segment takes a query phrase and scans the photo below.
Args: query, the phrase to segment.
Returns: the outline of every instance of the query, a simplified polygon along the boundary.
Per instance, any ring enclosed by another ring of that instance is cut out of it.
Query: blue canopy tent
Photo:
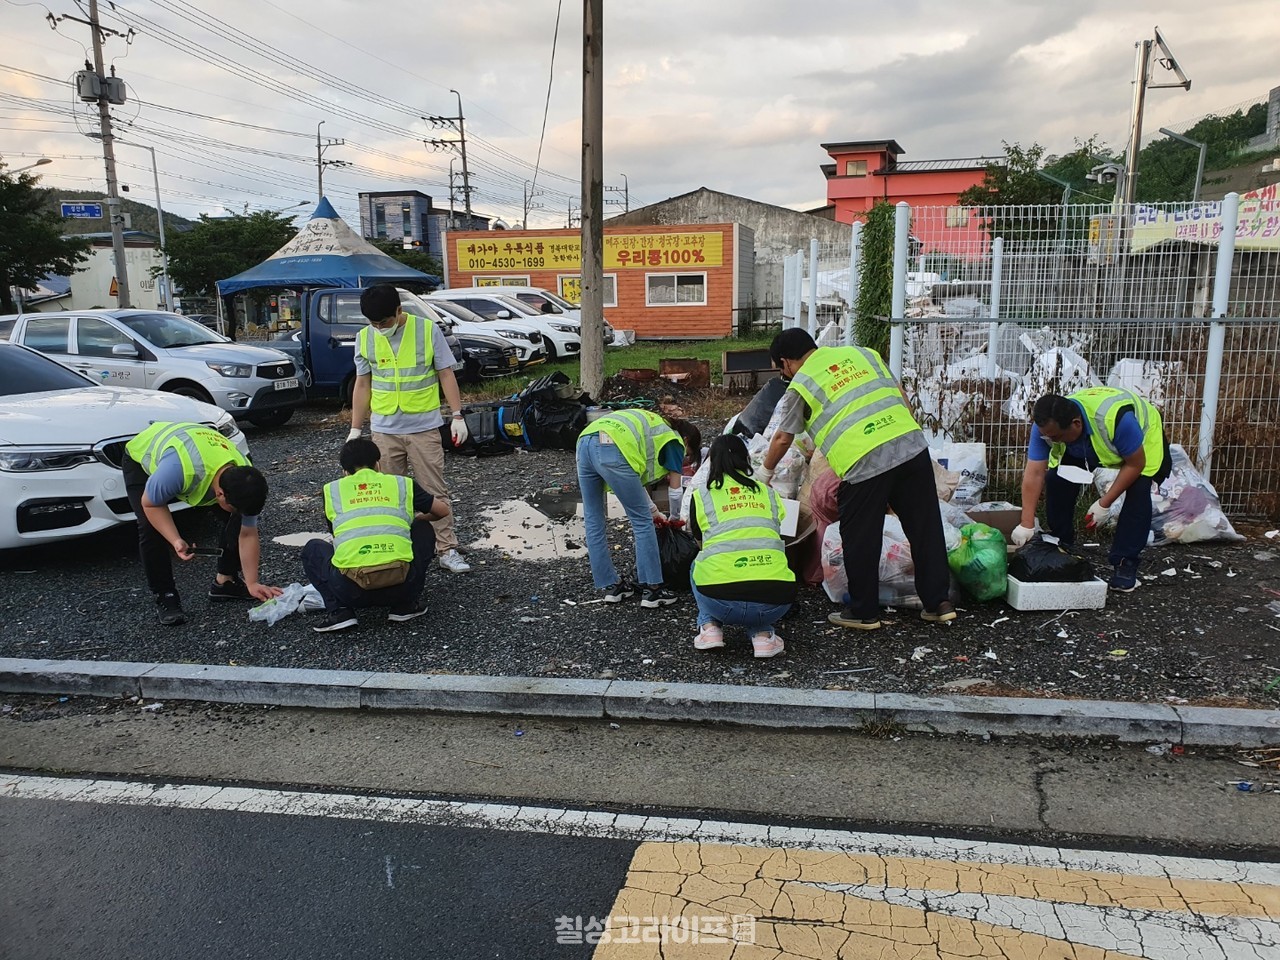
[[[435,287],[442,285],[439,277],[416,270],[383,253],[355,233],[338,215],[327,199],[322,199],[310,219],[292,240],[257,266],[216,284],[221,301],[246,290],[257,288],[361,287],[380,282],[399,284],[411,283]]]

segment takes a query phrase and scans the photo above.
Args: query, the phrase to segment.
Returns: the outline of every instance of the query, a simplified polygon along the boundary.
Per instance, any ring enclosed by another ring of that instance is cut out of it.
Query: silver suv
[[[7,339],[36,350],[103,384],[165,391],[214,404],[236,416],[267,428],[288,422],[295,408],[305,401],[305,392],[293,360],[279,350],[233,341],[185,317],[153,310],[112,309],[21,314],[0,320],[0,330],[13,320]]]

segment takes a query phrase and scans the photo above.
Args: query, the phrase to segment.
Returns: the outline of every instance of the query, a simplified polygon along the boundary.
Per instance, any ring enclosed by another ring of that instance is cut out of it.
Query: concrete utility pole
[[[323,154],[327,147],[346,144],[344,139],[329,139],[322,142],[320,129],[325,121],[321,120],[317,125],[316,143],[317,157],[318,197],[317,202],[324,199],[323,174],[325,166],[350,166],[349,161],[337,160],[324,160]]]
[[[465,124],[460,93],[453,89],[449,89],[457,98],[458,113],[456,117],[426,116],[421,119],[435,127],[452,126],[458,133],[458,139],[427,139],[423,141],[426,145],[438,150],[458,148],[461,157],[464,201],[466,220],[466,229],[472,229],[471,185],[470,186],[466,147]]]
[[[1141,136],[1145,103],[1145,94],[1148,89],[1158,89],[1178,87],[1189,91],[1191,84],[1168,47],[1157,26],[1154,31],[1154,39],[1141,41],[1135,44],[1136,53],[1133,98],[1130,134],[1125,156],[1125,177],[1120,190],[1125,211],[1133,204],[1136,190],[1138,169],[1138,157],[1141,146]],[[1150,82],[1151,56],[1153,49],[1158,49],[1161,55],[1156,61],[1164,68],[1175,73],[1179,82],[1155,84]]]
[[[602,54],[603,0],[584,0],[583,41],[583,132],[581,226],[581,388],[593,398],[598,398],[603,386],[604,370],[603,317],[603,167],[602,144],[603,87]]]
[[[104,159],[107,193],[107,200],[118,293],[118,307],[131,308],[131,301],[122,226],[123,219],[118,188],[110,111],[105,88],[97,100]],[[97,0],[89,0],[89,22],[93,48],[94,70],[101,84],[104,73],[101,28],[99,22]]]

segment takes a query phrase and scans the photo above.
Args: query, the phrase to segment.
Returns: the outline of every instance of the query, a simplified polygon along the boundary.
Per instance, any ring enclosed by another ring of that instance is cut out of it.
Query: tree
[[[44,210],[42,198],[35,185],[39,178],[28,173],[12,175],[5,172],[4,164],[0,161],[0,312],[11,313],[17,309],[12,290],[32,289],[48,274],[70,275],[79,264],[88,259],[91,243],[86,239],[62,237],[62,218]]]
[[[1199,156],[1197,149],[1167,136],[1152,142],[1140,152],[1138,180],[1135,195],[1139,202],[1151,203],[1185,201],[1192,195]],[[1210,116],[1203,118],[1185,131],[1185,137],[1206,144],[1206,171],[1231,166],[1250,138],[1266,131],[1267,103],[1254,104],[1247,112],[1238,110],[1226,116]]]
[[[855,307],[854,332],[857,343],[885,355],[889,341],[889,326],[885,319],[890,315],[892,306],[893,262],[895,223],[895,206],[880,200],[867,213],[861,236],[861,249],[858,296]]]
[[[377,249],[400,262],[412,268],[431,275],[441,276],[443,272],[442,264],[439,259],[428,254],[421,248],[413,247],[405,249],[402,242],[375,239],[370,241]]]
[[[285,245],[296,233],[292,217],[272,211],[260,211],[249,214],[217,218],[204,217],[189,231],[168,236],[169,273],[171,280],[187,297],[216,297],[216,284],[256,265]]]

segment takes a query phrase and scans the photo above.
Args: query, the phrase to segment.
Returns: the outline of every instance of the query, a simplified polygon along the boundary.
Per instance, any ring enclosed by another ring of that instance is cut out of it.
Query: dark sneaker
[[[159,621],[163,624],[169,626],[182,624],[186,622],[186,618],[182,608],[180,600],[177,594],[172,592],[160,595],[156,597]]]
[[[624,578],[620,582],[606,588],[604,592],[603,601],[609,603],[618,603],[635,595],[635,585]]]
[[[937,623],[948,622],[956,619],[957,615],[953,605],[950,601],[942,601],[935,610],[922,610],[920,614],[920,619],[926,622]]]
[[[255,599],[241,580],[233,578],[223,583],[214,582],[211,586],[208,595],[211,600],[221,601],[232,600],[239,600],[246,601]]]
[[[332,611],[327,611],[323,620],[312,628],[316,632],[335,632],[355,627],[358,623],[357,619],[353,613],[347,609],[340,608]]]
[[[427,613],[427,607],[422,601],[415,605],[393,607],[388,615],[388,620],[394,622],[406,622],[423,615]]]
[[[828,622],[845,628],[866,631],[872,631],[882,628],[882,622],[876,618],[861,618],[854,615],[847,607],[840,611],[829,614]]]
[[[1121,564],[1115,568],[1108,584],[1110,590],[1127,593],[1132,592],[1138,587],[1137,568]]]
[[[644,586],[641,602],[642,607],[651,609],[674,604],[678,601],[674,593],[659,586]]]

